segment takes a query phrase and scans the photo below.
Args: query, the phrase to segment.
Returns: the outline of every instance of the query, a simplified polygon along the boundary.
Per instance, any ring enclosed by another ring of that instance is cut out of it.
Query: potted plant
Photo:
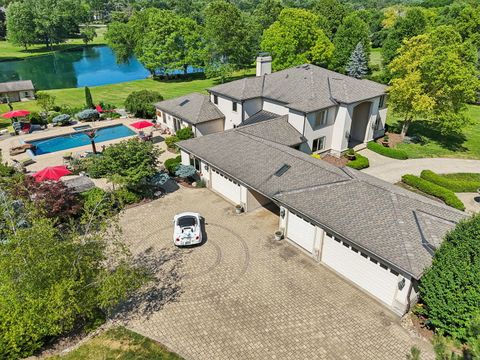
[[[278,241],[282,240],[283,236],[283,231],[281,230],[277,230],[276,232],[275,230],[274,237],[276,241]]]
[[[235,204],[235,208],[236,214],[241,214],[243,212],[243,208],[242,205],[237,204],[236,206]]]
[[[356,158],[355,152],[353,148],[349,148],[346,153],[346,155],[349,161],[350,160],[355,160]]]
[[[389,147],[389,137],[387,134],[383,137],[382,141],[382,145],[385,147]]]

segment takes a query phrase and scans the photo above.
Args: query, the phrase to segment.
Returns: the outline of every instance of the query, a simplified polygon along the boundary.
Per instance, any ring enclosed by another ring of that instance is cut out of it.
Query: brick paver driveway
[[[277,216],[264,209],[248,214],[234,215],[233,206],[206,189],[182,189],[159,200],[128,210],[122,221],[126,241],[140,260],[157,271],[159,282],[131,305],[136,311],[128,321],[128,328],[159,341],[188,359],[405,359],[405,355],[413,344],[420,346],[425,360],[431,357],[429,345],[414,339],[399,325],[398,319],[374,300],[324,267],[315,262],[284,241],[275,243],[271,236],[278,225]],[[176,249],[172,243],[172,219],[174,214],[182,211],[198,211],[205,217],[208,239],[202,246],[188,249]]]

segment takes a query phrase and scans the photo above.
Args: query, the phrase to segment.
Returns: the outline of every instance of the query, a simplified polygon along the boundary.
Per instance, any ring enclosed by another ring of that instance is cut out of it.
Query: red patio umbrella
[[[26,110],[14,110],[10,111],[1,115],[3,117],[9,119],[11,118],[22,117],[30,114],[30,111]]]
[[[32,175],[38,183],[39,182],[47,180],[52,180],[57,181],[62,177],[66,175],[70,175],[72,173],[65,167],[67,166],[54,166],[50,167],[47,167],[42,170],[39,171]]]
[[[141,129],[155,125],[152,122],[144,120],[140,121],[133,123],[129,125],[137,129]]]

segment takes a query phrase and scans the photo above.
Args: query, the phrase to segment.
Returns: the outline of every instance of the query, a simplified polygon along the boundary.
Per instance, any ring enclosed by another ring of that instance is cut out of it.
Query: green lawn
[[[373,48],[372,50],[371,48],[370,59],[370,64],[372,65],[376,65],[381,66],[382,62],[381,48]]]
[[[410,136],[416,135],[421,137],[424,143],[410,144],[401,143],[395,148],[405,151],[410,158],[441,157],[480,159],[480,106],[469,105],[468,108],[468,113],[473,122],[472,124],[467,126],[458,134],[444,135],[427,123],[423,122],[414,123],[410,126],[408,134]],[[390,112],[387,119],[387,123],[394,127],[400,127],[399,118]]]
[[[121,108],[127,96],[133,91],[145,89],[158,91],[166,99],[184,95],[191,92],[206,92],[206,88],[213,86],[217,84],[217,80],[200,78],[202,79],[188,80],[157,81],[152,79],[147,79],[115,84],[102,86],[90,87],[94,102],[97,103],[101,102],[109,103]],[[85,103],[84,88],[71,88],[67,89],[47,90],[46,92],[55,96],[57,105],[81,106]],[[23,109],[33,111],[39,111],[36,101],[22,102],[12,103],[13,109]],[[254,69],[249,69],[235,74],[235,78],[238,78],[254,74]],[[9,111],[7,104],[0,104],[0,114]]]
[[[108,359],[125,360],[183,360],[180,356],[167,350],[159,344],[134,332],[128,330],[123,327],[118,327],[107,331],[101,335],[90,340],[75,350],[65,355],[50,357],[50,359],[65,360],[104,360]]]
[[[48,49],[42,44],[30,46],[27,50],[20,46],[16,46],[6,41],[0,41],[0,61],[22,59],[27,57],[43,55],[56,51],[69,49],[84,45],[82,39],[78,38],[76,39],[68,39],[65,43],[54,46],[53,49]],[[105,43],[104,36],[106,30],[106,26],[96,26],[97,37],[88,45],[97,45]]]

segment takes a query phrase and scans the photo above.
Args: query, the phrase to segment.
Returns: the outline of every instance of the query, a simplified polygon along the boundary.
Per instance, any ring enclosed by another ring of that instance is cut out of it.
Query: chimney
[[[271,69],[272,58],[270,55],[266,54],[261,54],[257,57],[256,62],[256,76],[261,76],[267,74],[271,74],[272,70]]]

